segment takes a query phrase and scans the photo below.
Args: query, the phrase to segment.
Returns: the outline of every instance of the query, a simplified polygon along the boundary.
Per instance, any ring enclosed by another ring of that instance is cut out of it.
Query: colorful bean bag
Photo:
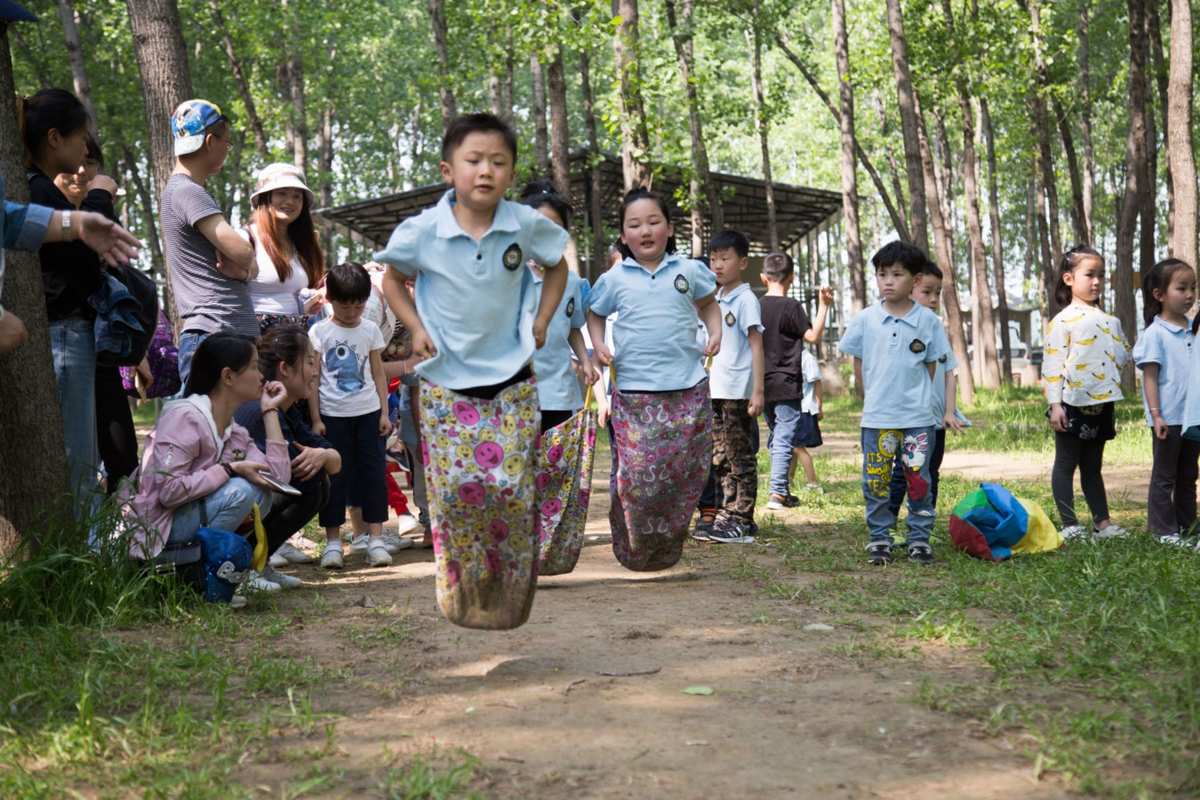
[[[977,558],[992,561],[1003,561],[1015,555],[1051,551],[1061,546],[1064,540],[1045,512],[1036,504],[1016,497],[1000,484],[985,483],[964,497],[955,507],[949,520],[949,533],[954,546]]]

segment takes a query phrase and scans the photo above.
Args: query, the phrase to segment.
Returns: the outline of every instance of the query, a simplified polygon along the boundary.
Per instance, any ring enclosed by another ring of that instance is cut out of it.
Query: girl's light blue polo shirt
[[[572,365],[572,352],[568,339],[571,330],[583,328],[586,321],[586,310],[582,291],[584,283],[576,274],[568,272],[568,282],[562,298],[547,329],[546,340],[542,348],[535,351],[533,358],[533,366],[537,381],[539,405],[542,410],[575,411],[583,407],[583,397],[579,382]],[[540,301],[543,279],[531,270],[535,302]]]
[[[937,360],[933,380],[933,403],[934,425],[937,429],[945,429],[944,421],[946,410],[946,375],[953,372],[958,366],[957,361],[952,351],[949,351]]]
[[[604,317],[618,313],[613,329],[618,389],[622,391],[676,391],[693,387],[706,378],[702,360],[703,347],[697,342],[696,327],[699,317],[694,303],[711,295],[716,287],[715,276],[703,263],[672,254],[666,257],[653,273],[629,257],[599,277],[589,296],[590,311]]]
[[[416,277],[415,300],[418,313],[438,351],[436,355],[418,365],[416,371],[430,381],[454,390],[497,384],[509,379],[528,364],[536,348],[531,329],[537,306],[527,260],[552,268],[561,261],[569,237],[565,230],[528,206],[501,199],[490,228],[478,242],[464,232],[453,215],[454,191],[448,189],[437,205],[399,224],[391,236],[386,248],[374,254],[375,260],[388,264],[407,276]]]
[[[862,362],[865,396],[861,427],[878,429],[900,429],[934,426],[934,390],[927,366],[950,352],[950,346],[940,319],[934,312],[917,303],[901,318],[886,312],[881,302],[866,309],[850,322],[838,346],[839,351],[859,358]]]
[[[742,283],[727,294],[719,288],[716,298],[721,316],[722,332],[721,349],[713,361],[710,373],[710,391],[712,399],[750,399],[753,387],[752,354],[748,337],[749,330],[763,331],[760,305],[751,287],[746,283]]]
[[[1168,425],[1183,425],[1191,365],[1194,337],[1189,327],[1176,326],[1156,316],[1137,341],[1133,350],[1133,359],[1137,367],[1142,368],[1147,364],[1157,364],[1159,368],[1158,379],[1160,415]],[[1143,390],[1143,406],[1148,425],[1153,425],[1148,403]]]

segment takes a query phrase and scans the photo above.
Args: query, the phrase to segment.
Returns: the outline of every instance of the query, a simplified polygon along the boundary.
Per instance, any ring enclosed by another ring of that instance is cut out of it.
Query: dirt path
[[[316,711],[335,714],[340,781],[330,797],[377,796],[379,769],[390,753],[405,757],[464,748],[482,759],[479,790],[486,796],[508,798],[892,798],[1061,798],[1069,795],[1055,782],[1034,783],[1024,741],[986,737],[973,722],[927,710],[913,701],[921,678],[970,678],[950,657],[929,659],[944,671],[909,675],[913,660],[891,660],[863,666],[845,653],[862,634],[801,606],[767,601],[752,584],[728,577],[734,551],[690,544],[681,565],[660,574],[631,574],[615,562],[607,537],[606,465],[597,465],[590,541],[574,574],[542,579],[530,622],[514,632],[488,633],[458,629],[442,620],[434,604],[430,552],[405,551],[391,569],[367,571],[354,560],[345,574],[330,577],[313,568],[297,571],[316,587],[287,594],[282,609],[324,605],[330,611],[291,626],[280,643],[346,675],[316,700]],[[295,754],[314,742],[279,740],[242,772],[246,784],[266,786],[277,797],[283,781],[296,776]],[[711,687],[711,696],[684,694],[692,686]],[[812,623],[833,625],[829,630],[805,630]]]

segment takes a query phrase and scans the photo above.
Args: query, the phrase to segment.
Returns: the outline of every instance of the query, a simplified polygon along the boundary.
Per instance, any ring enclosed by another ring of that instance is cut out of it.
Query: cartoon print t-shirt
[[[379,325],[363,318],[355,328],[343,327],[327,317],[310,328],[309,336],[320,365],[319,399],[321,415],[342,418],[353,417],[380,412],[380,403],[370,364],[370,351],[383,349],[385,344]]]

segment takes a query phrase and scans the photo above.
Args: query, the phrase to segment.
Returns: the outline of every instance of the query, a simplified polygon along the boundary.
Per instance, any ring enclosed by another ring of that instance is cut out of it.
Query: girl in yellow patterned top
[[[1063,255],[1054,299],[1065,308],[1050,321],[1044,351],[1043,374],[1050,426],[1055,431],[1055,459],[1052,471],[1052,490],[1062,524],[1064,538],[1113,538],[1127,533],[1110,520],[1101,468],[1105,442],[1115,437],[1114,404],[1122,398],[1119,373],[1129,358],[1119,321],[1099,308],[1105,268],[1103,258],[1091,247],[1077,246]],[[1090,531],[1079,524],[1074,509],[1074,474],[1077,468],[1094,526]]]

